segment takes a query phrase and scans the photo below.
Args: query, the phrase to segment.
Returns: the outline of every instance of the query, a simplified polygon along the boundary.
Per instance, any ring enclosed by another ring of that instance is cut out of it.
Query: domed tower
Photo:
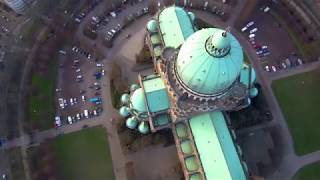
[[[176,106],[174,110],[177,117],[187,117],[202,112],[222,110],[233,110],[238,109],[247,104],[247,89],[245,85],[240,82],[240,73],[243,66],[243,52],[239,43],[233,35],[227,31],[215,28],[209,28],[200,30],[191,35],[181,47],[174,61],[169,62],[167,65],[167,77],[174,93],[171,93],[175,102],[173,102]]]

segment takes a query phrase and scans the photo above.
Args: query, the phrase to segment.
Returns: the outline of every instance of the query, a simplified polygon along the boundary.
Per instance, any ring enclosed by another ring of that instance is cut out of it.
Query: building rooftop
[[[224,118],[223,114],[220,112],[212,112],[206,113],[191,118],[189,122],[197,149],[200,157],[201,163],[205,173],[206,178],[209,180],[219,179],[228,180],[228,179],[245,180],[246,178],[243,168],[235,147]]]
[[[160,30],[162,34],[161,35],[164,41],[164,47],[167,47],[178,48],[190,35],[194,33],[193,24],[191,19],[187,12],[182,8],[180,7],[173,6],[166,8],[161,11],[158,17]]]

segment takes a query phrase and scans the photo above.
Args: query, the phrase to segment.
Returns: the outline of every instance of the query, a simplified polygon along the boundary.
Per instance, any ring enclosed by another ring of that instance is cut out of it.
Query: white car
[[[252,26],[253,24],[254,26],[254,22],[252,21],[250,22],[245,26],[248,28]]]
[[[299,57],[297,60],[299,65],[302,65],[303,63],[303,62]]]
[[[252,34],[256,32],[257,32],[258,28],[254,28],[252,29],[251,29],[249,33]]]
[[[257,53],[255,54],[259,55],[263,53],[263,52],[264,51],[260,50],[255,52]]]
[[[270,72],[270,69],[268,65],[266,65],[265,68],[266,71],[269,72]]]
[[[84,78],[81,76],[83,75],[79,75],[75,78],[80,79]]]
[[[255,38],[257,36],[255,34],[251,34],[250,33],[249,38]]]
[[[265,7],[263,11],[266,13],[267,12],[271,9],[267,6],[268,7]]]
[[[240,30],[243,32],[245,32],[248,28],[245,26]]]
[[[77,70],[76,68],[76,73],[82,72],[81,71],[79,67]]]
[[[73,98],[74,104],[77,104],[77,98]]]
[[[81,97],[83,102],[86,100],[85,96],[83,94]]]
[[[96,64],[97,67],[103,67],[104,65],[100,63]]]
[[[81,119],[80,114],[81,113],[77,113],[76,116],[77,120],[80,120]]]
[[[101,73],[104,77],[105,73],[105,71],[106,70],[102,69]]]
[[[74,105],[73,98],[70,98],[70,105],[73,106]]]
[[[93,115],[96,116],[98,115],[96,110],[93,110]]]
[[[59,105],[63,110],[65,108],[65,104],[63,99],[61,98],[58,99]]]
[[[89,115],[88,110],[84,110],[84,116],[85,118],[89,118]]]
[[[276,72],[277,71],[276,67],[272,65],[271,68],[273,72]]]
[[[287,67],[288,66],[284,63],[281,63],[282,66],[285,70]]]
[[[68,116],[67,120],[68,118],[68,123],[71,124],[73,123],[72,118],[73,117],[69,116]]]
[[[56,116],[55,119],[55,125],[56,127],[60,127],[61,125],[61,120],[60,116]]]

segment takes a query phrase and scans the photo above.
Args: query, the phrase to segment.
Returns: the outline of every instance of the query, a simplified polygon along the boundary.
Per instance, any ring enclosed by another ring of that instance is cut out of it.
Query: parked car
[[[85,96],[83,94],[81,97],[83,102],[86,100]]]
[[[61,98],[58,99],[58,100],[60,108],[64,109],[65,108],[65,104],[63,99]]]
[[[84,116],[85,118],[89,118],[89,115],[88,110],[84,110]]]
[[[68,101],[70,101],[70,105],[73,106],[74,105],[73,98],[69,98],[71,99]]]
[[[256,32],[257,32],[258,29],[256,28],[252,28],[254,29],[251,29],[249,33],[252,34]]]
[[[248,28],[252,26],[253,24],[254,26],[254,21],[249,22],[246,26]]]
[[[72,118],[73,117],[69,116],[67,118],[69,124],[72,124],[73,123]]]
[[[268,72],[270,72],[270,68],[267,64],[265,67],[265,70]]]
[[[249,38],[255,38],[257,36],[255,34],[251,34],[250,33]]]
[[[81,119],[80,114],[81,113],[77,113],[76,115],[76,119],[79,120]]]
[[[277,68],[273,65],[272,64],[271,68],[273,72],[276,72],[277,70]]]
[[[60,116],[56,116],[55,119],[55,127],[59,127],[63,124],[61,124],[61,120]]]

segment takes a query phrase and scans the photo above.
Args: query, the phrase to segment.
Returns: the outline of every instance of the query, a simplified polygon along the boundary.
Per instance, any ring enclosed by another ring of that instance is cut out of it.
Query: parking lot
[[[274,18],[270,13],[273,9],[263,5],[258,5],[258,6],[251,16],[252,17],[248,22],[242,26],[242,31],[251,43],[252,47],[256,49],[256,53],[259,58],[264,69],[268,72],[275,72],[284,69],[293,68],[304,63],[303,58],[296,52],[298,52],[294,44],[285,30]],[[243,32],[244,28],[247,24],[247,29]],[[253,22],[253,25],[250,25],[250,22]]]
[[[60,56],[59,71],[56,92],[56,108],[57,110],[55,122],[56,127],[63,125],[71,124],[81,120],[88,119],[92,117],[97,116],[102,112],[102,100],[100,92],[101,86],[102,86],[101,81],[104,75],[104,66],[101,62],[97,62],[97,58],[94,57],[91,52],[81,47],[75,46],[70,46],[59,51]]]

